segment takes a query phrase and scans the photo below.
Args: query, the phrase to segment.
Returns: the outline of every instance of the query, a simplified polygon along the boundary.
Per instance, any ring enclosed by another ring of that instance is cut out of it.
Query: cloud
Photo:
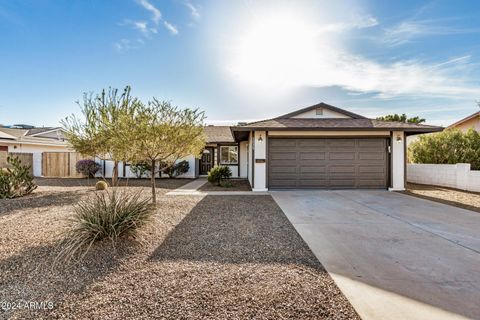
[[[178,29],[173,25],[166,21],[163,21],[163,23],[165,27],[171,34],[175,35],[179,33]]]
[[[199,20],[200,18],[200,13],[197,7],[190,2],[189,1],[185,1],[184,4],[190,11],[191,17],[196,20]]]
[[[164,27],[173,35],[177,35],[179,33],[178,28],[163,18],[160,10],[147,0],[137,0],[138,3],[145,9],[152,13],[152,21],[155,25],[159,25],[160,22],[162,22]],[[156,28],[147,28],[147,23],[141,23],[140,25],[136,25],[136,28],[145,33],[149,33],[152,32],[156,33],[157,32]]]
[[[158,32],[156,27],[150,27],[148,22],[146,21],[134,21],[127,19],[126,19],[123,24],[124,25],[128,25],[137,30],[141,32],[145,37],[149,37],[152,33],[155,34]]]
[[[459,34],[476,33],[480,33],[480,28],[461,28],[450,26],[440,25],[438,20],[405,20],[389,28],[385,29],[383,41],[391,46],[396,46],[408,43],[417,38],[431,36],[439,36]]]
[[[446,61],[427,61],[418,59],[400,60],[388,63],[382,62],[353,53],[334,36],[330,36],[329,25],[320,25],[314,18],[311,22],[288,12],[283,14],[274,13],[263,15],[261,20],[256,20],[250,25],[245,26],[239,33],[231,37],[226,54],[226,69],[232,78],[247,86],[254,86],[269,93],[273,89],[281,91],[302,87],[339,87],[354,93],[369,93],[378,98],[385,99],[401,96],[443,97],[452,97],[464,99],[480,98],[480,87],[471,76],[478,66],[471,62],[470,56],[455,57]]]
[[[140,48],[144,43],[145,42],[141,39],[129,40],[131,39],[122,39],[116,43],[115,42],[114,47],[116,51],[122,53],[131,50]]]
[[[150,1],[144,0],[137,0],[137,1],[142,7],[151,12],[153,16],[152,19],[153,22],[158,25],[162,18],[162,16],[161,11],[149,2]]]

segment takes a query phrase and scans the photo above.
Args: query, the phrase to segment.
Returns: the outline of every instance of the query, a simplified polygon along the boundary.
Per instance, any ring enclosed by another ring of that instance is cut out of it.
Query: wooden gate
[[[77,173],[75,168],[77,161],[84,159],[88,159],[90,157],[85,157],[78,153],[74,152],[42,152],[42,176],[46,177],[79,178],[85,177],[81,174]]]

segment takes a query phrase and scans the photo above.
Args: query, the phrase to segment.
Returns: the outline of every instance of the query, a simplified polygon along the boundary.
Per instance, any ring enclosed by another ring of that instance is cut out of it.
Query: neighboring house
[[[271,189],[294,188],[383,188],[391,190],[403,190],[406,182],[406,136],[416,134],[442,131],[442,127],[396,122],[388,122],[370,119],[324,103],[320,103],[273,119],[254,122],[245,125],[230,127],[235,141],[241,146],[247,144],[247,150],[240,149],[239,157],[247,160],[239,163],[240,172],[246,171],[248,179],[254,191],[265,191]]]
[[[480,111],[472,114],[454,123],[447,127],[447,129],[455,128],[465,132],[466,131],[470,128],[472,128],[479,132],[480,132]]]
[[[4,151],[20,153],[33,153],[33,172],[34,176],[42,176],[42,152],[64,152],[71,151],[68,146],[68,144],[65,140],[64,132],[62,128],[53,128],[49,127],[41,128],[32,128],[28,129],[22,128],[10,128],[0,127],[0,151]]]

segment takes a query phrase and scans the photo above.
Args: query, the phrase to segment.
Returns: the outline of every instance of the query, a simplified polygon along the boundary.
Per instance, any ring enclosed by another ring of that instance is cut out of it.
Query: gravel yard
[[[471,192],[455,189],[444,187],[409,183],[407,186],[407,190],[404,193],[426,199],[439,202],[458,207],[478,212],[480,212],[480,193]]]
[[[212,184],[208,182],[202,186],[199,190],[202,191],[251,191],[251,188],[249,183],[248,180],[244,179],[232,179],[228,181],[231,185],[232,186],[227,187],[219,186]]]
[[[72,183],[68,186],[53,186],[53,181],[43,181],[33,195],[19,199],[0,201],[0,301],[16,303],[20,301],[53,302],[53,309],[32,311],[26,310],[0,311],[0,317],[18,318],[145,319],[151,318],[178,319],[201,318],[210,319],[241,318],[276,319],[358,319],[356,313],[291,225],[270,196],[187,196],[161,197],[180,180],[158,181],[159,207],[154,226],[143,236],[141,245],[128,240],[113,249],[110,243],[101,243],[93,248],[81,263],[52,267],[65,221],[72,211],[72,205],[82,197],[88,197],[92,190]]]

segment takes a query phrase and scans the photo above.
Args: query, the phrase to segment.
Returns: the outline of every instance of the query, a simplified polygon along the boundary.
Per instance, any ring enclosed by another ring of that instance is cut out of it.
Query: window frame
[[[239,149],[238,145],[221,145],[223,146],[219,146],[219,164],[222,165],[238,165],[239,163]],[[222,160],[222,148],[229,148],[228,153],[228,160],[229,162],[225,162],[223,158]],[[231,154],[230,148],[235,148],[236,152],[236,161],[234,162],[230,162],[230,156]]]

